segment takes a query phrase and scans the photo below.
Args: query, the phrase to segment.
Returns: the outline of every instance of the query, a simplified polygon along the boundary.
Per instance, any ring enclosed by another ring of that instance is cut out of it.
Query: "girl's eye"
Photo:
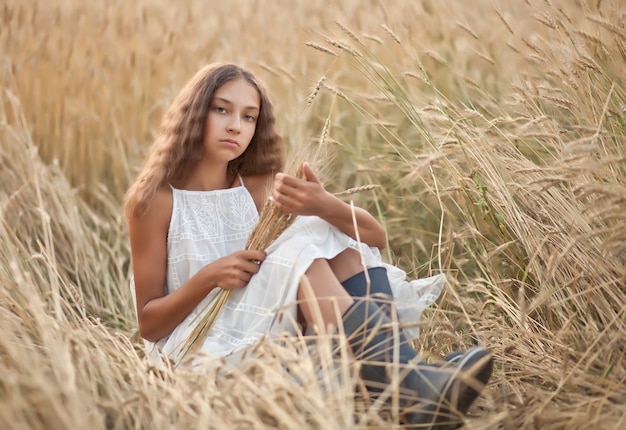
[[[218,107],[220,106],[214,108],[214,110],[218,113],[225,113],[226,111],[226,109],[222,107]]]
[[[255,122],[256,120],[257,119],[253,116],[249,115],[245,115],[244,118],[246,121],[251,122]]]

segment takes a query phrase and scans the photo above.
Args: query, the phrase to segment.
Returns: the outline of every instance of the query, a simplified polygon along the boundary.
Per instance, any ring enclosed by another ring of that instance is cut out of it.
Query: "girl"
[[[409,368],[399,385],[408,395],[406,419],[412,423],[457,423],[486,383],[491,371],[491,355],[481,347],[455,356],[454,362],[441,365],[420,364],[406,337],[389,323],[395,318],[388,303],[393,292],[389,279],[401,270],[382,263],[378,251],[386,246],[386,232],[368,211],[353,208],[326,191],[308,164],[302,164],[303,179],[279,173],[283,166],[281,139],[275,129],[272,105],[262,85],[247,71],[231,64],[217,64],[204,67],[188,82],[167,111],[143,169],[126,195],[125,208],[129,226],[134,278],[134,290],[139,329],[153,359],[163,355],[175,358],[202,311],[221,289],[233,290],[200,349],[214,356],[230,356],[271,333],[296,332],[298,311],[309,325],[320,328],[343,325],[354,360],[362,360],[361,375],[373,393],[391,382],[384,367],[390,362]],[[269,196],[275,206],[299,218],[265,251],[243,250],[247,238],[258,219],[258,213]],[[428,305],[435,298],[437,291],[421,296]],[[370,272],[363,273],[362,257]],[[308,281],[304,286],[300,281],[304,273]],[[409,285],[402,278],[394,284]]]

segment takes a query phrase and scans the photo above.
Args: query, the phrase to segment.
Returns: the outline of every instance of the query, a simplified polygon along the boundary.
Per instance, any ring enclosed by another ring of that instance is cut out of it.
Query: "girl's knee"
[[[347,248],[328,262],[331,269],[335,275],[339,282],[341,282],[364,270],[361,260],[361,256],[359,252],[351,248]]]

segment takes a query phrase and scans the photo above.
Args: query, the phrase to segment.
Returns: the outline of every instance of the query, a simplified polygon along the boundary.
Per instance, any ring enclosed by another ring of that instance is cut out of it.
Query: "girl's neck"
[[[181,188],[190,191],[208,191],[231,188],[236,183],[236,175],[229,174],[227,170],[227,165],[219,166],[207,166],[200,163],[193,171],[185,181],[181,184]]]

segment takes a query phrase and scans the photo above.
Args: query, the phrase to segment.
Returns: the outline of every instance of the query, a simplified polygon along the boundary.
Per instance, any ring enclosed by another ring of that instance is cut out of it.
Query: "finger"
[[[242,286],[247,285],[249,282],[252,275],[252,274],[245,272],[241,272],[239,278],[243,284]]]
[[[264,251],[258,250],[243,250],[245,251],[241,251],[241,257],[246,260],[260,262],[264,261],[266,254]]]
[[[241,270],[247,273],[251,274],[255,274],[259,271],[260,265],[254,262],[247,261],[246,263],[241,266]]]
[[[278,199],[281,195],[287,195],[292,194],[295,190],[286,185],[282,183],[276,185],[273,190],[272,193],[274,199]]]
[[[272,199],[275,205],[281,209],[284,204],[290,199],[289,194],[285,193],[283,189],[283,191],[279,191],[278,189],[274,189],[272,196]]]
[[[302,179],[282,173],[277,175],[275,181],[275,189],[288,188],[297,188],[301,187],[304,181]]]
[[[321,183],[320,182],[320,181],[313,171],[308,162],[304,162],[302,166],[302,170],[305,178],[307,182]]]
[[[224,289],[225,290],[234,289],[243,287],[247,284],[247,280],[246,282],[238,277],[236,278],[232,278],[227,282],[221,285],[220,288]]]
[[[293,213],[297,211],[300,207],[299,200],[283,194],[278,194],[274,200],[276,206],[282,211],[288,213]]]
[[[242,280],[238,278],[237,279],[233,279],[232,281],[233,282],[228,285],[227,284],[228,289],[240,288],[246,285],[246,283]]]

